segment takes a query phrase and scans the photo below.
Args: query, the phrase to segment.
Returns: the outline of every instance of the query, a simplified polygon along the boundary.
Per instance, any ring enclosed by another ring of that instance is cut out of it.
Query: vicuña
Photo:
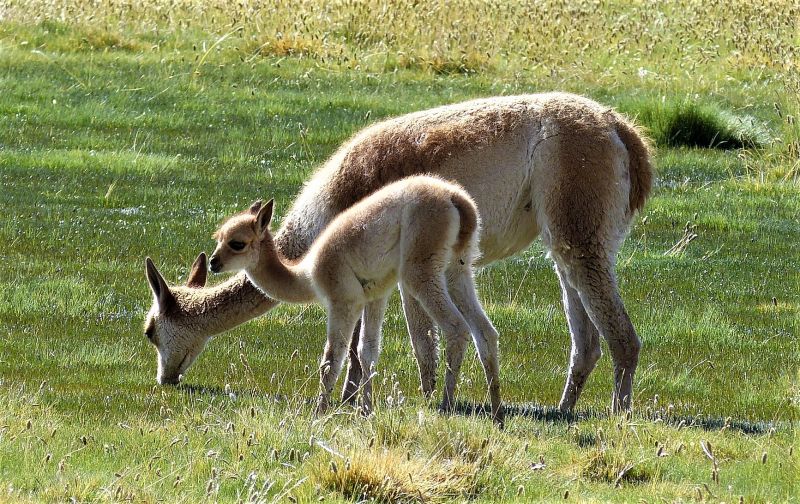
[[[411,175],[429,173],[460,184],[474,198],[482,219],[479,266],[519,253],[539,235],[554,262],[560,282],[572,343],[566,382],[560,402],[561,410],[572,410],[601,353],[600,336],[608,342],[614,368],[613,410],[629,409],[641,345],[619,294],[615,271],[616,255],[636,211],[642,209],[651,189],[652,172],[649,146],[636,127],[615,111],[582,97],[562,92],[481,99],[427,110],[379,122],[357,133],[329,158],[302,189],[275,236],[275,247],[288,261],[300,258],[335,216],[386,185]],[[211,336],[269,311],[278,302],[262,295],[242,273],[213,288],[158,287],[148,273],[155,300],[146,322],[159,349],[159,382],[174,382],[185,371]],[[437,363],[435,324],[416,300],[406,297],[403,308],[419,368],[423,392],[429,395],[434,388]],[[352,338],[350,367],[343,396],[351,397],[363,373],[352,353],[359,339],[357,330]]]
[[[356,324],[362,318],[357,358],[364,372],[361,385],[364,412],[372,411],[372,375],[380,353],[382,323],[389,296],[398,283],[404,300],[414,298],[445,334],[447,367],[442,407],[446,412],[453,408],[456,383],[470,333],[485,371],[495,421],[502,424],[498,367],[498,335],[478,301],[471,268],[478,254],[479,217],[476,206],[468,194],[458,186],[430,176],[412,176],[386,186],[339,214],[311,245],[307,253],[298,260],[285,260],[277,249],[269,229],[273,211],[273,199],[265,204],[257,201],[246,211],[229,218],[215,234],[218,244],[210,260],[211,272],[244,270],[251,282],[273,299],[293,303],[319,302],[327,309],[327,341],[320,367],[319,414],[327,411],[331,392],[341,371]]]

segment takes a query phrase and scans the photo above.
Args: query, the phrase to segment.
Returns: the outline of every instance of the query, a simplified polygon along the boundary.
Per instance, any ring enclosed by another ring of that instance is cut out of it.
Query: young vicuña
[[[502,424],[499,381],[497,333],[478,301],[471,268],[477,255],[479,220],[476,206],[468,194],[458,186],[430,176],[413,176],[386,186],[338,215],[311,245],[307,253],[298,260],[285,260],[277,249],[269,229],[273,211],[273,199],[263,205],[259,200],[247,210],[228,219],[215,234],[218,244],[210,260],[210,269],[215,272],[244,270],[251,282],[273,299],[295,303],[319,301],[327,309],[327,341],[320,368],[321,389],[317,412],[328,410],[330,394],[343,365],[357,320],[362,319],[358,351],[359,364],[365,372],[361,382],[363,408],[368,413],[372,408],[372,374],[380,352],[381,328],[388,297],[398,283],[405,301],[413,297],[445,334],[447,367],[442,408],[449,411],[453,408],[456,383],[467,343],[471,333],[486,375],[494,420]]]

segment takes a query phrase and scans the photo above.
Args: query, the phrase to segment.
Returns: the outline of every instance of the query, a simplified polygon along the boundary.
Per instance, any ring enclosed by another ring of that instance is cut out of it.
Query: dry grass
[[[333,461],[327,464],[319,463],[311,469],[313,477],[325,489],[339,493],[349,500],[399,503],[422,502],[440,502],[453,499],[462,500],[473,498],[481,493],[481,471],[487,462],[483,460],[469,462],[458,459],[424,458],[412,457],[410,453],[394,449],[381,448],[354,452],[345,460]]]
[[[327,2],[319,0],[240,1],[220,0],[201,1],[121,0],[72,1],[36,0],[21,2],[6,0],[0,2],[3,19],[35,24],[48,20],[117,32],[123,31],[154,35],[163,30],[183,32],[198,30],[221,35],[238,26],[242,47],[253,53],[281,55],[300,53],[323,60],[374,69],[418,66],[436,71],[512,67],[518,70],[592,67],[608,73],[621,64],[636,70],[641,66],[653,73],[677,66],[693,73],[699,65],[742,66],[764,68],[788,76],[799,68],[800,50],[795,42],[795,23],[800,13],[800,1],[743,2],[651,2],[609,2],[599,7],[596,1],[582,0],[566,6],[555,0],[531,3],[466,0],[428,3],[354,0]],[[676,44],[683,49],[678,55],[672,50]]]
[[[618,487],[624,484],[638,484],[653,480],[652,469],[648,467],[646,461],[636,461],[628,459],[620,451],[609,448],[598,448],[587,453],[580,472],[581,476],[593,481],[608,483]]]
[[[506,81],[546,83],[550,87],[580,91],[591,87],[613,93],[633,89],[647,89],[649,101],[653,93],[678,96],[685,114],[667,111],[659,118],[667,143],[753,147],[768,144],[769,154],[748,155],[748,175],[752,181],[800,181],[800,130],[795,120],[800,114],[797,101],[787,98],[800,93],[800,50],[795,27],[800,15],[800,0],[690,2],[685,0],[599,3],[594,1],[513,3],[501,1],[397,2],[390,0],[295,1],[161,0],[0,1],[0,21],[45,27],[47,34],[17,40],[20,30],[13,31],[14,42],[47,52],[106,50],[178,51],[195,59],[197,76],[205,64],[253,64],[266,58],[288,57],[310,59],[323,68],[377,73],[410,70],[441,74],[480,74],[500,76]],[[729,100],[746,109],[774,110],[771,134],[748,115],[729,110]],[[723,101],[722,115],[705,113],[715,108],[694,106],[706,102]],[[633,116],[648,110],[630,109]]]

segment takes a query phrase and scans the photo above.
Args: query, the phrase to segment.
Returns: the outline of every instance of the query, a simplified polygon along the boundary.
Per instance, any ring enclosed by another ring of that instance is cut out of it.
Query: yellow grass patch
[[[346,459],[337,458],[320,460],[311,471],[318,484],[327,489],[342,494],[346,499],[385,502],[439,502],[451,499],[468,499],[476,497],[481,491],[482,486],[481,469],[486,463],[481,459],[469,463],[458,459],[420,459],[396,449],[375,449],[354,452]]]

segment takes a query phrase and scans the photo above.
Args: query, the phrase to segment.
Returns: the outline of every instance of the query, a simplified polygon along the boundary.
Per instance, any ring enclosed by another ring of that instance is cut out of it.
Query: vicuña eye
[[[234,250],[235,251],[240,251],[244,249],[245,247],[245,243],[240,241],[231,241],[229,244],[230,248]]]

